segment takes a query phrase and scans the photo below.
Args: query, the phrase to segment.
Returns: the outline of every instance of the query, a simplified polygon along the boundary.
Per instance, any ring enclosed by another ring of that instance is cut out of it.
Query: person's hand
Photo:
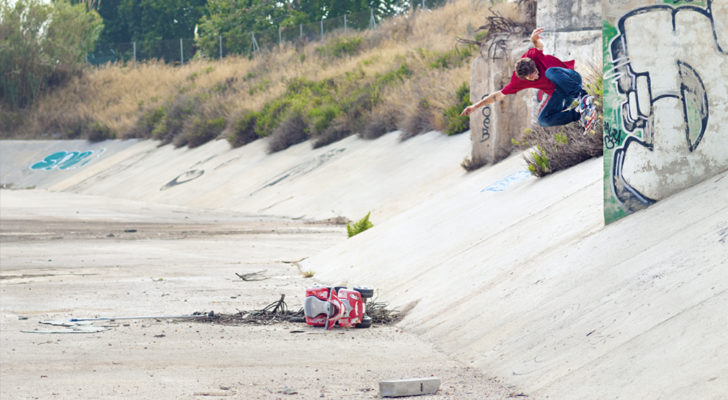
[[[544,28],[536,28],[532,33],[530,39],[534,44],[539,40],[541,39],[540,34],[544,32]]]
[[[475,109],[476,108],[472,105],[467,107],[461,112],[460,116],[467,116],[471,114]]]

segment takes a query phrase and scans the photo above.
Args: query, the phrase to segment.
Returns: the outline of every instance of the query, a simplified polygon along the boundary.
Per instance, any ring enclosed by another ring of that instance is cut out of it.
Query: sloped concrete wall
[[[524,169],[522,157],[515,155],[495,165],[452,180],[448,189],[424,199],[403,213],[302,262],[302,269],[316,271],[316,278],[331,284],[368,285],[377,289],[377,297],[394,309],[410,311],[398,326],[422,336],[466,364],[479,368],[534,400],[671,399],[728,399],[728,336],[723,333],[728,320],[728,276],[724,257],[728,248],[728,172],[705,181],[638,214],[604,227],[602,217],[602,161],[596,158],[539,180],[534,177],[511,181],[513,174]]]
[[[611,222],[728,169],[728,24],[728,0],[696,1],[650,1],[604,0],[603,42],[604,60],[604,117],[605,221]]]
[[[196,148],[175,148],[171,145],[159,146],[160,142],[149,140],[112,140],[95,144],[84,141],[0,141],[0,184],[9,189],[31,188],[190,207],[225,209],[258,215],[279,215],[315,220],[342,217],[358,220],[371,211],[371,220],[376,224],[451,186],[453,178],[468,175],[459,165],[470,149],[470,138],[465,135],[447,136],[435,131],[402,142],[395,131],[374,140],[366,140],[353,136],[314,150],[308,141],[273,154],[267,154],[268,139],[262,139],[238,148],[232,148],[226,140],[212,141]],[[82,161],[64,163],[58,159],[74,155]]]

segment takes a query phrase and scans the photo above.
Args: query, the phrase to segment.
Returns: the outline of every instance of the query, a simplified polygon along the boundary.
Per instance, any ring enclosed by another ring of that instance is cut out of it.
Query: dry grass
[[[181,104],[188,106],[178,110],[198,117],[197,126],[188,121],[180,126],[181,132],[169,132],[159,139],[183,145],[199,139],[197,133],[185,138],[175,139],[183,130],[197,129],[207,121],[219,118],[225,118],[225,133],[229,133],[247,111],[260,111],[265,104],[284,95],[291,80],[302,77],[312,81],[331,80],[340,83],[349,72],[360,71],[363,85],[405,63],[412,73],[404,82],[387,86],[382,92],[381,103],[368,111],[367,123],[360,126],[346,126],[345,121],[336,123],[320,141],[333,140],[356,132],[373,138],[368,125],[379,125],[379,129],[391,130],[393,124],[404,131],[406,137],[427,131],[444,129],[443,110],[454,101],[457,87],[469,80],[472,55],[458,66],[446,68],[432,68],[433,57],[457,48],[456,37],[474,36],[474,28],[483,24],[489,12],[482,1],[457,0],[439,9],[408,14],[382,22],[377,30],[354,33],[362,37],[362,44],[357,54],[340,58],[322,57],[316,49],[325,43],[315,42],[303,45],[285,44],[282,48],[264,53],[258,60],[232,56],[219,61],[193,60],[180,67],[171,66],[155,61],[124,65],[116,64],[89,70],[38,101],[14,136],[42,137],[54,134],[61,137],[88,137],[92,125],[105,128],[115,137],[153,137],[152,126],[144,126],[145,118],[161,107],[165,109]]]

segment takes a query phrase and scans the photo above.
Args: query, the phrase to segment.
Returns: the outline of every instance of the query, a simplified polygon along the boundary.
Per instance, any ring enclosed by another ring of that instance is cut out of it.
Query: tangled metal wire
[[[253,311],[240,311],[234,314],[221,314],[197,312],[192,315],[200,315],[195,320],[196,322],[213,323],[229,325],[254,324],[266,325],[283,322],[305,322],[303,308],[297,311],[290,311],[285,301],[285,294],[281,294],[280,299],[268,305],[262,309]]]

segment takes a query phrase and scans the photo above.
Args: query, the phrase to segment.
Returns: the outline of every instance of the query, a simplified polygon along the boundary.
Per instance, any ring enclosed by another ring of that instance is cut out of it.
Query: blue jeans
[[[545,75],[555,86],[555,90],[538,116],[538,124],[545,127],[563,125],[579,120],[580,114],[574,109],[565,111],[572,103],[574,99],[587,93],[582,87],[582,79],[580,74],[573,70],[557,67],[553,67],[545,70]]]

